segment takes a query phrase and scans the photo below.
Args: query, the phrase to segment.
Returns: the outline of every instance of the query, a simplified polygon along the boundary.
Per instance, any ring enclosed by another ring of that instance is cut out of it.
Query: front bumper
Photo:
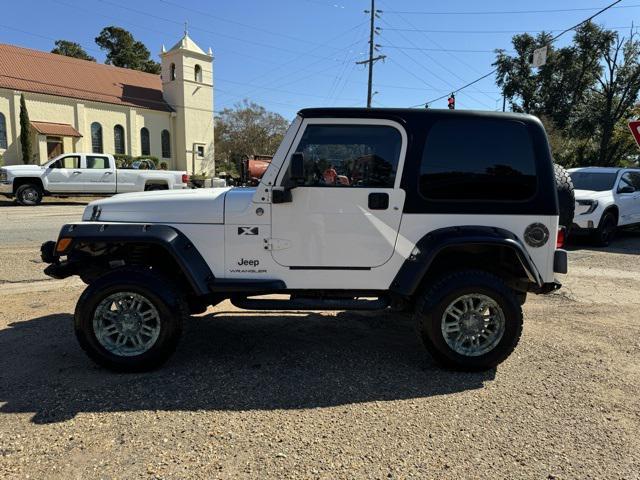
[[[41,253],[41,258],[44,263],[49,264],[44,270],[44,273],[48,276],[55,279],[63,279],[78,273],[77,265],[75,262],[65,261],[60,261],[60,257],[55,252],[57,242],[53,241],[47,241],[42,244],[40,249]]]

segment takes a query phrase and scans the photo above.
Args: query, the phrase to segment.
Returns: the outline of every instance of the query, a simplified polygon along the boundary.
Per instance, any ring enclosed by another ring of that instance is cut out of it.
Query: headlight
[[[598,206],[598,201],[596,200],[577,200],[577,203],[582,206],[587,206],[588,208],[585,212],[579,213],[583,215],[592,213]]]
[[[0,181],[6,181],[7,179],[7,171],[4,169],[0,169]]]

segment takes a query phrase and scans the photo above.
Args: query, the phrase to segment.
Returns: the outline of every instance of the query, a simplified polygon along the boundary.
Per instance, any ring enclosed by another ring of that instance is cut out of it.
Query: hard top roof
[[[359,108],[329,107],[327,108],[306,108],[299,111],[297,114],[304,118],[374,118],[412,120],[452,116],[450,117],[489,118],[504,119],[506,118],[523,121],[538,121],[536,117],[525,114],[505,112],[463,110],[435,109],[403,108]]]

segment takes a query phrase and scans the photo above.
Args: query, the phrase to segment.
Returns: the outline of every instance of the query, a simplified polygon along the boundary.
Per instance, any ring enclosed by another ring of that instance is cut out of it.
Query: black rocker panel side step
[[[361,310],[382,310],[389,306],[387,299],[381,298],[369,299],[347,298],[321,298],[299,297],[292,299],[268,299],[239,297],[231,298],[231,303],[236,307],[248,310]]]

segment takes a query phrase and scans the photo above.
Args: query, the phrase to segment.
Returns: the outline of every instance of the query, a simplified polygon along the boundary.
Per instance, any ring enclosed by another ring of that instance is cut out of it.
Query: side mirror
[[[633,186],[625,185],[627,186],[623,186],[618,189],[618,193],[625,193],[623,194],[635,193],[636,191],[636,190]]]
[[[291,158],[289,172],[289,177],[293,185],[297,185],[304,184],[305,179],[304,170],[304,157],[303,153],[297,152],[291,155]]]

